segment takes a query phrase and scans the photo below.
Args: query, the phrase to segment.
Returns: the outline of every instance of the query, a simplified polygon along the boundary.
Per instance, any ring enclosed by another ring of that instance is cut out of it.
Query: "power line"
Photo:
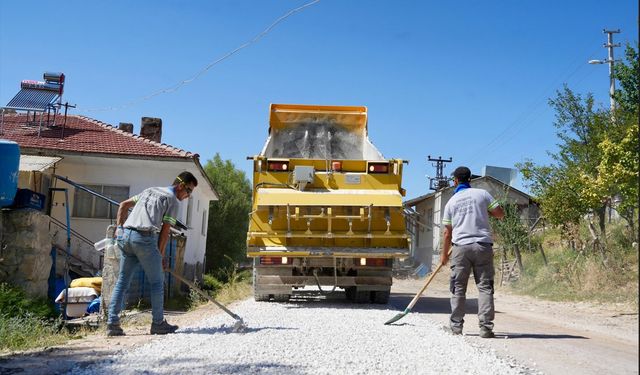
[[[543,96],[532,102],[526,110],[516,117],[516,119],[489,142],[473,153],[470,159],[474,160],[478,157],[486,155],[490,152],[490,148],[503,144],[507,141],[510,141],[517,133],[517,131],[533,121],[538,116],[533,116],[540,111],[542,105],[547,98],[546,95],[558,85],[558,81],[562,80],[567,81],[573,77],[577,72],[584,68],[584,64],[577,62],[583,60],[584,56],[579,56],[568,66],[571,67],[579,63],[568,75],[562,74],[557,77],[543,92]],[[594,50],[591,54],[590,57],[595,55],[597,51]],[[562,79],[563,75],[566,78]]]
[[[241,50],[257,42],[269,33],[274,28],[279,24],[292,15],[305,9],[321,1],[319,0],[314,0],[299,7],[292,9],[277,19],[255,37],[210,63],[190,78],[181,81],[173,85],[168,87],[131,101],[118,106],[114,106],[88,109],[84,109],[85,112],[92,112],[116,110],[126,108],[160,95],[177,91],[182,87],[194,81],[199,78],[216,65],[229,58]]]

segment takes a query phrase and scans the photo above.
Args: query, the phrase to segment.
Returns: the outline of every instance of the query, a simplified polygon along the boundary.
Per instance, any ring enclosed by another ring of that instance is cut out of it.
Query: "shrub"
[[[224,283],[217,278],[212,274],[204,274],[203,277],[203,289],[209,291],[214,294],[218,291],[223,287]]]
[[[30,348],[64,342],[68,338],[64,335],[58,334],[58,328],[60,321],[52,318],[57,315],[52,304],[43,298],[29,298],[22,289],[3,282],[0,286],[0,350],[14,350]]]
[[[6,283],[0,283],[0,315],[17,316],[22,316],[29,314],[35,317],[44,318],[52,318],[58,316],[52,304],[45,298],[29,298],[24,291],[19,288]]]
[[[573,249],[558,239],[555,231],[547,231],[542,239],[548,260],[548,266],[542,262],[540,253],[523,253],[523,261],[526,265],[522,278],[512,285],[514,289],[522,293],[553,300],[564,301],[583,301],[623,303],[636,310],[638,301],[638,262],[637,251],[631,246],[632,240],[629,229],[620,223],[609,224],[609,236],[606,257],[588,246]]]

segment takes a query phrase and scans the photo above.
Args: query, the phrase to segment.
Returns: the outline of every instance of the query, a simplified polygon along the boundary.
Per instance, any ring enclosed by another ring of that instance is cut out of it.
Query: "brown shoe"
[[[447,326],[443,326],[443,330],[448,333],[454,335],[462,335],[462,328],[456,327]]]
[[[117,324],[107,324],[107,328],[106,335],[110,337],[119,336],[125,336],[125,332],[122,329],[119,323],[115,323]]]
[[[485,327],[481,327],[480,330],[479,336],[482,338],[495,338],[495,335],[491,329]]]
[[[161,335],[173,333],[178,329],[178,326],[169,324],[166,320],[163,320],[162,323],[156,324],[157,323],[152,323],[150,331],[150,334],[154,335],[155,334]]]

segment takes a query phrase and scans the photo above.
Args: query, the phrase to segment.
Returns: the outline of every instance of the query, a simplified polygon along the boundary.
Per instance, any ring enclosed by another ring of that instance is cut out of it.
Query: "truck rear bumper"
[[[410,255],[408,248],[368,248],[346,247],[306,247],[266,246],[249,246],[247,254],[250,257],[276,256],[299,257],[355,257],[368,258],[372,257],[381,258],[402,258]]]
[[[286,285],[292,287],[298,287],[306,285],[316,285],[316,279],[312,276],[290,276],[268,275],[256,275],[256,281],[261,285]],[[337,287],[343,287],[356,286],[360,287],[377,285],[378,286],[388,286],[392,285],[392,281],[391,277],[377,276],[337,276]],[[332,286],[336,283],[336,278],[329,276],[319,276],[318,280],[321,286]]]

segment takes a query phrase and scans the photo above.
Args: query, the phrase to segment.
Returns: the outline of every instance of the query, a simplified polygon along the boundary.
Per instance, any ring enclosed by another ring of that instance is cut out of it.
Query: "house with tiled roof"
[[[69,193],[67,202],[63,193],[55,192],[47,199],[46,207],[50,209],[52,234],[55,242],[63,246],[66,239],[66,210],[68,205],[70,226],[73,232],[71,249],[76,273],[80,275],[98,271],[101,267],[102,260],[91,244],[104,238],[107,227],[115,223],[117,207],[82,189],[86,188],[114,201],[119,202],[151,186],[168,186],[179,173],[186,170],[194,174],[200,183],[189,199],[184,201],[178,219],[184,226],[181,236],[183,247],[175,254],[176,266],[187,276],[198,276],[202,271],[205,255],[209,202],[219,199],[199,160],[199,155],[161,142],[162,124],[161,119],[142,117],[140,134],[133,134],[133,124],[122,123],[117,127],[84,116],[72,115],[45,116],[32,114],[10,114],[4,113],[0,125],[0,137],[19,143],[21,155],[19,187],[29,189],[47,195],[50,187],[67,188]]]
[[[404,202],[404,207],[414,213],[407,222],[408,229],[411,234],[411,257],[414,262],[424,264],[428,271],[433,265],[439,263],[439,255],[442,248],[442,233],[444,229],[441,223],[445,206],[455,192],[454,186],[445,188],[411,199]],[[495,198],[517,205],[522,221],[529,226],[533,225],[540,216],[538,204],[528,194],[510,186],[508,182],[501,180],[490,175],[480,176],[473,175],[471,181],[472,187],[486,190]]]

